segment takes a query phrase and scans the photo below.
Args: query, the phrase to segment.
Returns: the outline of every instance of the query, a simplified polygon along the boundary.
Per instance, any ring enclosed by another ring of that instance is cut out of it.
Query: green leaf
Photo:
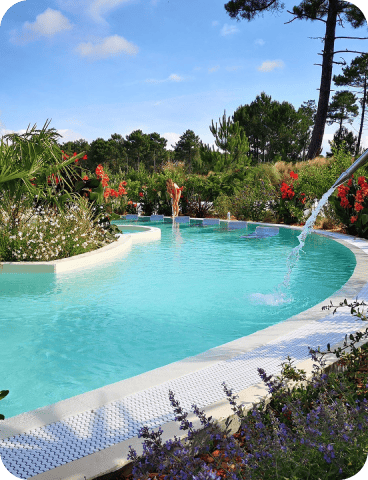
[[[0,400],[7,396],[9,394],[9,390],[4,390],[0,391]]]
[[[368,214],[362,214],[361,217],[362,224],[366,224],[368,221]]]

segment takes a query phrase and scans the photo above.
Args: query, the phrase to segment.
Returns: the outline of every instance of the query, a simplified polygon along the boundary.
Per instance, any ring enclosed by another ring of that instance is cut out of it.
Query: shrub
[[[337,189],[337,196],[330,197],[330,201],[334,207],[337,215],[343,225],[345,226],[348,233],[354,235],[365,238],[368,238],[368,185],[366,177],[360,176],[357,181],[351,177],[346,185],[340,185]]]
[[[289,357],[282,364],[281,375],[274,378],[262,369],[257,370],[269,393],[269,398],[263,400],[245,413],[230,388],[223,384],[225,394],[241,425],[236,434],[230,435],[230,421],[226,422],[225,431],[220,430],[219,425],[193,405],[193,411],[200,421],[201,429],[194,429],[192,423],[188,421],[188,413],[183,410],[170,390],[169,398],[181,430],[188,432],[185,440],[176,438],[163,442],[161,428],[156,433],[143,426],[139,434],[143,440],[143,455],[139,457],[134,449],[130,447],[128,458],[133,461],[132,478],[141,480],[151,478],[184,480],[189,479],[199,480],[242,479],[264,480],[269,478],[292,479],[345,479],[355,474],[363,467],[368,451],[368,375],[365,367],[368,357],[368,346],[357,348],[356,344],[368,336],[368,327],[364,333],[358,332],[355,336],[350,334],[350,344],[346,338],[343,346],[331,352],[328,344],[326,353],[309,349],[309,353],[314,362],[312,377],[309,381],[304,371],[294,367]],[[327,353],[334,353],[344,367],[344,372],[327,372],[324,358]],[[348,305],[346,300],[338,306],[349,306],[353,314],[363,320],[368,320],[357,308],[358,302]],[[352,353],[343,353],[350,348]],[[337,308],[332,305],[324,308]]]
[[[227,195],[221,194],[216,199],[213,204],[213,208],[214,214],[218,217],[223,218],[227,218],[227,213],[232,210],[232,200]]]
[[[243,220],[262,221],[267,212],[274,203],[276,198],[276,193],[273,187],[268,183],[260,179],[259,183],[253,184],[246,184],[240,192],[233,197],[232,206],[231,210],[237,219]]]

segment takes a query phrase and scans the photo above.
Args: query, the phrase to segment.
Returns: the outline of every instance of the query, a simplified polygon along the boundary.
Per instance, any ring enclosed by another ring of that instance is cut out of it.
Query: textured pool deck
[[[331,312],[320,309],[332,299],[335,304],[340,301],[357,299],[368,301],[368,242],[361,239],[324,231],[314,231],[339,241],[350,248],[356,256],[357,264],[354,273],[347,283],[329,299],[281,323],[200,354],[123,381],[3,421],[0,425],[0,452],[2,461],[10,473],[21,478],[33,478],[37,480],[53,480],[60,479],[87,480],[116,469],[125,464],[129,445],[133,445],[139,453],[141,442],[137,437],[138,430],[144,425],[152,427],[162,426],[165,438],[180,434],[168,400],[168,391],[171,389],[184,408],[190,410],[192,403],[196,404],[215,418],[223,419],[232,414],[222,388],[223,381],[239,395],[239,399],[245,406],[250,405],[266,393],[257,373],[257,368],[262,367],[269,374],[280,373],[280,365],[288,354],[298,367],[311,371],[312,363],[308,355],[308,347],[325,347],[329,342],[332,346],[342,342],[346,334],[365,329],[364,324],[351,316],[348,309],[340,310],[333,316]]]

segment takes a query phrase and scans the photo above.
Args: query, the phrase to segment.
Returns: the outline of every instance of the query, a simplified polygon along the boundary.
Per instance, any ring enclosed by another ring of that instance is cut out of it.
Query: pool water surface
[[[137,245],[112,263],[65,274],[0,274],[2,381],[0,389],[10,389],[9,395],[1,401],[1,413],[8,417],[62,400],[188,357],[278,323],[326,299],[348,281],[356,265],[355,256],[348,248],[327,238],[314,234],[307,237],[304,252],[292,273],[288,295],[293,301],[284,303],[256,304],[257,294],[272,295],[286,274],[286,258],[298,242],[299,231],[280,228],[278,236],[259,240],[242,240],[241,235],[254,231],[255,227],[231,231],[221,228],[158,223],[150,224],[162,229],[162,240]]]

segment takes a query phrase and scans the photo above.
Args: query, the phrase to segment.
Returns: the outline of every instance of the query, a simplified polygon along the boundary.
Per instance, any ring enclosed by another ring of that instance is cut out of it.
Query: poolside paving
[[[53,469],[137,436],[139,430],[142,426],[157,427],[174,420],[174,415],[168,399],[168,391],[172,390],[184,408],[190,410],[193,402],[202,408],[215,403],[224,398],[223,381],[236,393],[261,382],[256,369],[261,367],[269,374],[276,374],[280,372],[280,365],[288,354],[297,364],[308,358],[308,347],[325,347],[327,343],[333,345],[341,341],[346,334],[353,333],[362,328],[363,324],[350,315],[346,310],[335,313],[327,312],[325,316],[301,322],[299,326],[282,334],[262,345],[218,361],[210,362],[202,368],[197,367],[193,371],[107,403],[95,409],[91,408],[70,417],[28,430],[24,427],[25,432],[4,438],[0,443],[0,452],[2,460],[9,472],[21,478],[29,478],[49,471],[49,476],[41,478],[64,478],[53,474]],[[368,241],[329,232],[323,234],[342,240],[368,255]],[[363,287],[356,291],[353,298],[368,301],[368,272]]]

